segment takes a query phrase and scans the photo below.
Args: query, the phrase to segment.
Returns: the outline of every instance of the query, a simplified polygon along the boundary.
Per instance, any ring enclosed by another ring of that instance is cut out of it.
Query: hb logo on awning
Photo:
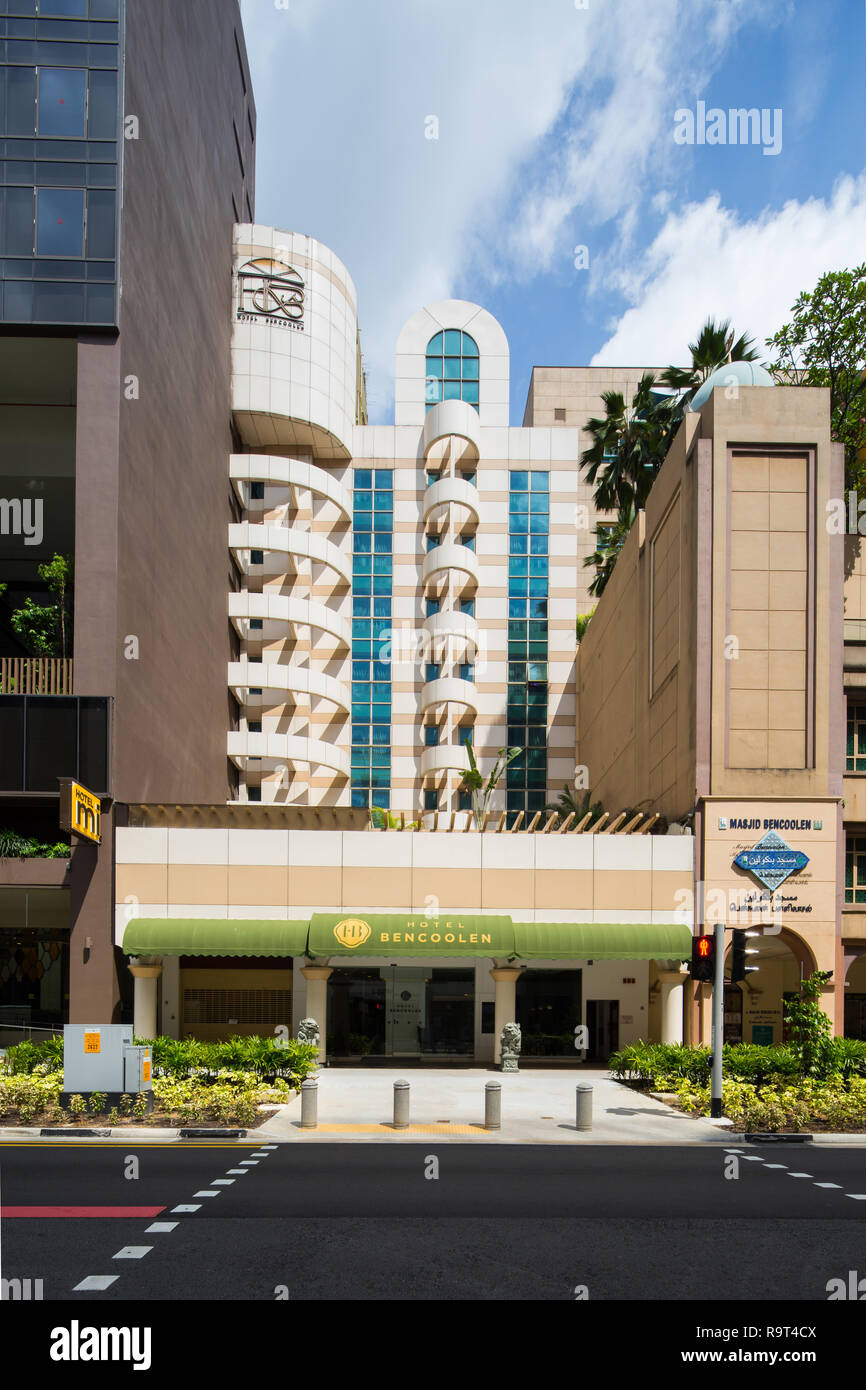
[[[341,921],[333,929],[334,936],[340,944],[349,949],[356,949],[365,943],[371,936],[372,930],[369,924],[361,919],[349,918]]]

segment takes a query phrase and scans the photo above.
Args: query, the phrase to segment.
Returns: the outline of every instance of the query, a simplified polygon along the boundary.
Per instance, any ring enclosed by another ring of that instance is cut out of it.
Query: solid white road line
[[[82,1291],[104,1291],[117,1280],[119,1276],[88,1276],[73,1288],[73,1292]]]

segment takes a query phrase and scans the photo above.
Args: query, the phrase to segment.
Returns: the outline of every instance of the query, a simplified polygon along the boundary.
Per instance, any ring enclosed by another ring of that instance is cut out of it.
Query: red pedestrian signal
[[[715,944],[713,936],[704,935],[693,938],[691,973],[691,978],[696,981],[705,982],[712,982],[714,978],[715,962]]]

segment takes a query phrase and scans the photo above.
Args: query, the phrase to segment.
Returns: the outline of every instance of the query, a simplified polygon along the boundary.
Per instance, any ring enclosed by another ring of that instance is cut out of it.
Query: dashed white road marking
[[[184,1214],[196,1212],[201,1209],[200,1204],[193,1205],[189,1204],[184,1205],[179,1205],[172,1209],[172,1214]]]
[[[787,1174],[793,1178],[804,1178],[811,1179],[813,1175],[803,1172],[790,1172]]]
[[[221,1186],[231,1185],[235,1182],[234,1178],[225,1177],[212,1180],[212,1185],[216,1187]]]
[[[815,1187],[830,1189],[836,1189],[841,1190],[841,1186],[842,1185],[830,1182],[814,1182]]]
[[[201,1190],[193,1194],[197,1197],[210,1198],[220,1195],[218,1191],[212,1190]]]
[[[273,1144],[269,1144],[260,1146],[261,1150],[268,1151],[272,1151],[276,1150],[278,1146]]]
[[[141,1259],[154,1248],[149,1246],[128,1246],[124,1247],[112,1257],[114,1259]]]
[[[155,1222],[146,1228],[145,1234],[157,1234],[168,1233],[174,1230],[179,1223],[175,1222]]]
[[[861,1200],[866,1201],[866,1194],[857,1194],[845,1193],[846,1196],[853,1200]]]
[[[227,1169],[227,1174],[236,1176],[241,1175],[245,1175],[247,1171],[245,1168]]]
[[[743,1154],[743,1161],[749,1161],[766,1162],[761,1156],[748,1154]]]
[[[779,1163],[774,1163],[764,1165],[769,1169],[787,1169],[787,1165]]]
[[[120,1277],[116,1275],[114,1276],[88,1276],[73,1288],[73,1292],[82,1291],[103,1291],[110,1287]]]
[[[241,1160],[242,1165],[246,1167],[251,1166],[256,1166],[260,1160],[254,1159],[249,1160]]]

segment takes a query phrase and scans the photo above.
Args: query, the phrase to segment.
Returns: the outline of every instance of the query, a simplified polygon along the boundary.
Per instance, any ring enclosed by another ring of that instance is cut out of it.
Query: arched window
[[[479,352],[475,340],[466,333],[453,329],[443,331],[435,335],[428,344],[426,359],[426,386],[425,397],[428,409],[443,400],[463,400],[471,404],[477,411],[479,402]]]

